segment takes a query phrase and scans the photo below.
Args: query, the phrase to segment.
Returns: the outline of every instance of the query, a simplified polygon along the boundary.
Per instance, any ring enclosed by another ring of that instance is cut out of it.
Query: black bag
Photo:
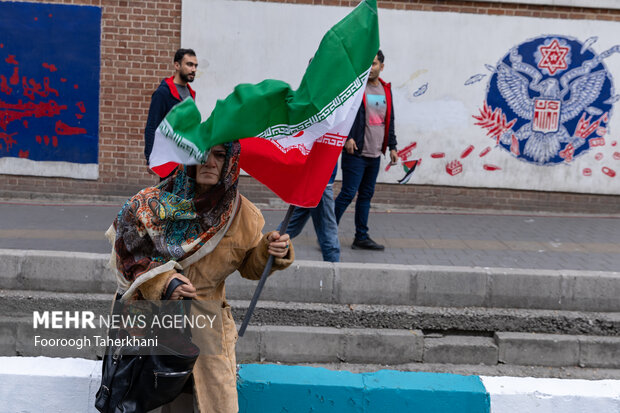
[[[144,354],[144,349],[136,346],[130,346],[108,347],[103,359],[101,385],[96,395],[95,407],[102,413],[140,413],[149,411],[172,401],[182,392],[183,388],[190,377],[195,363],[199,354],[199,348],[191,342],[191,335],[186,331],[171,335],[170,333],[164,343],[159,345],[155,348],[149,348],[150,354]],[[173,277],[167,289],[163,300],[168,300],[174,290],[183,282]],[[128,336],[128,332],[118,329],[116,337],[121,339]]]

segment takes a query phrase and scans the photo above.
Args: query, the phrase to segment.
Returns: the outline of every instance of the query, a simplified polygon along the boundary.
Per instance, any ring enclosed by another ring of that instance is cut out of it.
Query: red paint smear
[[[13,74],[9,80],[10,84],[15,85],[17,85],[19,82],[19,71],[17,67],[15,68],[14,69]]]
[[[6,130],[6,127],[13,121],[28,117],[40,118],[43,117],[51,117],[60,114],[61,110],[67,110],[67,105],[58,105],[55,101],[51,100],[48,102],[43,102],[37,103],[29,102],[25,104],[20,101],[18,104],[10,104],[0,101],[0,128]]]
[[[461,159],[465,158],[474,150],[474,146],[472,145],[470,145],[462,152],[460,157]]]
[[[519,142],[515,135],[513,133],[511,136],[511,145],[510,149],[511,153],[517,156],[519,156],[520,155]]]
[[[614,147],[617,145],[617,141],[613,141],[611,145],[611,146],[615,146]]]
[[[484,164],[483,167],[484,170],[490,171],[501,170],[501,168],[495,165],[489,164]]]
[[[60,81],[64,83],[68,80],[65,78],[61,78]]]
[[[58,145],[58,141],[57,136],[52,136],[52,143],[53,147],[57,147]]]
[[[75,114],[76,118],[78,119],[82,119],[83,117],[83,115],[81,114]]]
[[[445,153],[433,153],[429,156],[431,156],[431,158],[436,158],[434,159],[443,158],[445,157]]]
[[[50,136],[44,135],[43,139],[46,146],[49,145],[50,140],[49,137]]]
[[[23,126],[26,128],[28,128],[28,121],[26,120],[23,121]]]
[[[50,70],[50,72],[54,72],[58,70],[57,69],[54,64],[43,63],[42,66]]]
[[[603,167],[602,170],[603,173],[608,176],[613,178],[614,177],[616,176],[616,172],[614,170],[607,167]]]
[[[9,55],[5,60],[6,63],[17,65],[19,64],[18,61],[15,60],[15,55]]]
[[[23,94],[33,100],[35,99],[35,94],[36,94],[42,97],[47,97],[51,93],[55,94],[58,98],[59,95],[58,90],[54,89],[49,86],[49,78],[44,76],[43,82],[43,86],[39,83],[32,79],[28,82],[26,81],[26,77],[22,77],[22,84],[24,88]]]
[[[1,92],[6,94],[9,95],[12,93],[12,88],[8,86],[8,83],[6,78],[4,75],[0,75],[0,90]]]
[[[86,110],[83,102],[81,101],[76,103],[81,113],[85,113]],[[302,133],[303,135],[303,131],[301,131],[301,132],[295,135],[294,136],[294,137],[301,136]]]
[[[485,149],[480,152],[479,157],[483,157],[488,154],[491,150],[491,147],[486,147]]]
[[[301,131],[292,136],[295,137],[299,137],[303,135],[304,133],[304,131]],[[82,104],[82,108],[81,106],[80,108],[83,114],[86,111],[83,108],[83,103],[81,102],[79,102],[78,105],[81,104]]]
[[[34,17],[34,20],[37,21],[38,21],[38,17]]]
[[[61,121],[59,119],[56,123],[55,128],[57,134],[62,135],[73,135],[82,134],[86,133],[86,129],[78,127],[73,127],[65,124]]]
[[[13,136],[17,134],[17,132],[10,134],[0,132],[0,139],[4,139],[5,145],[7,152],[10,151],[11,148],[13,144],[17,143],[18,142],[13,139]]]
[[[74,89],[78,89],[78,84],[74,84]]]
[[[47,16],[50,18],[52,18],[53,15],[51,13]]]
[[[618,152],[614,152],[613,154],[613,158],[616,160],[620,160],[620,153]]]
[[[592,170],[589,168],[584,168],[583,171],[583,175],[586,176],[591,176],[592,174]]]
[[[19,158],[28,158],[29,156],[29,150],[24,151],[20,150],[18,154]]]
[[[595,159],[598,161],[602,160],[604,155],[603,154],[599,152],[599,154],[598,152],[595,156]]]
[[[42,143],[42,139],[40,135],[37,135],[36,137],[36,141],[39,145],[40,144]]]
[[[4,46],[1,42],[0,44],[0,48],[3,48]]]

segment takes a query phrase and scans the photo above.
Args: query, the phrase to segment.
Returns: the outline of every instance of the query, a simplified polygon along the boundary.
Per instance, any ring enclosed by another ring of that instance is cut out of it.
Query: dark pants
[[[327,186],[318,205],[314,208],[307,208],[295,207],[294,211],[291,216],[289,224],[286,232],[293,238],[300,234],[309,218],[312,217],[313,224],[322,253],[324,261],[331,262],[339,262],[340,250],[340,245],[338,237],[338,228],[334,211],[333,185],[330,182]],[[277,229],[280,230],[282,223]]]
[[[346,209],[357,193],[357,198],[355,208],[355,223],[356,229],[355,238],[359,240],[363,240],[368,238],[368,219],[370,207],[370,202],[374,194],[374,189],[380,166],[380,157],[374,158],[352,155],[343,152],[341,164],[342,168],[342,188],[338,196],[335,201],[335,207],[336,219],[338,223]]]

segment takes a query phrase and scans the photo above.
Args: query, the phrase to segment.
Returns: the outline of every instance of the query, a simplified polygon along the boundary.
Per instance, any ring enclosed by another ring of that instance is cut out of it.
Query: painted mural
[[[502,150],[516,159],[538,166],[553,166],[557,164],[570,164],[576,158],[588,152],[596,151],[594,158],[599,164],[581,168],[581,174],[586,177],[602,173],[609,178],[616,178],[618,166],[613,161],[620,161],[620,148],[614,150],[612,156],[606,158],[601,149],[606,146],[617,148],[618,141],[607,136],[614,103],[620,100],[620,95],[615,95],[612,75],[603,60],[620,51],[620,45],[616,45],[599,54],[591,47],[599,40],[594,35],[583,42],[569,36],[555,35],[546,35],[528,40],[512,48],[495,66],[485,65],[491,74],[479,113],[471,115],[477,124],[493,142],[477,151],[478,158],[483,158],[495,148]],[[445,159],[445,174],[456,176],[464,171],[464,160],[477,148],[473,145],[468,145],[459,153],[432,152],[428,156],[432,160]],[[422,159],[411,159],[418,142],[413,142],[398,152],[405,175],[396,182],[403,184],[409,182],[417,165],[421,164]],[[486,78],[487,74],[479,73],[471,76],[464,82],[464,86],[470,86]],[[484,161],[475,165],[485,171],[500,171],[502,167]],[[422,96],[428,89],[428,82],[412,93],[414,97]],[[388,164],[384,171],[389,171],[392,166]]]
[[[0,173],[52,176],[63,176],[92,179],[97,179],[99,107],[100,30],[101,10],[96,7],[0,2]]]
[[[598,56],[589,46],[594,42],[593,37],[584,43],[565,36],[546,36],[527,41],[512,49],[493,70],[485,101],[479,115],[474,117],[491,138],[495,138],[495,144],[521,160],[539,165],[551,165],[559,163],[569,163],[587,151],[606,144],[607,126],[610,120],[613,103],[620,98],[613,94],[613,80],[602,59],[620,48],[616,46]],[[603,166],[607,174],[612,170]],[[591,173],[589,167],[585,173]]]
[[[396,10],[379,8],[381,48],[385,55],[385,68],[380,77],[392,84],[399,161],[395,166],[384,156],[378,179],[382,183],[553,191],[620,195],[620,117],[613,111],[620,98],[613,86],[620,73],[620,47],[617,35],[620,23],[615,22]],[[182,36],[185,47],[195,47],[202,70],[195,82],[200,110],[207,117],[217,100],[228,95],[237,83],[256,83],[266,78],[283,79],[295,87],[300,81],[307,62],[330,23],[341,19],[351,8],[343,7],[254,2],[239,0],[185,0],[183,4]],[[231,27],[229,15],[236,16]]]

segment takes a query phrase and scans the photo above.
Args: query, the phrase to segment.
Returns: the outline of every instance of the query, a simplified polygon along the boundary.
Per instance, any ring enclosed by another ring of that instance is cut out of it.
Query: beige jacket
[[[221,302],[222,310],[220,319],[222,323],[221,354],[217,355],[201,354],[194,368],[193,374],[195,386],[194,390],[200,413],[236,413],[238,409],[236,385],[236,369],[235,346],[237,339],[237,331],[230,308],[225,299],[225,279],[237,269],[244,278],[256,280],[260,278],[269,256],[267,250],[268,243],[267,236],[262,234],[264,219],[260,211],[245,197],[240,196],[240,203],[237,213],[225,235],[213,251],[185,270],[185,274],[197,290],[198,300],[216,300]],[[161,298],[165,286],[172,275],[173,271],[168,271],[143,284],[139,288],[145,299],[156,300]],[[288,256],[282,259],[275,258],[272,271],[287,268],[294,261],[294,251],[291,243]]]

